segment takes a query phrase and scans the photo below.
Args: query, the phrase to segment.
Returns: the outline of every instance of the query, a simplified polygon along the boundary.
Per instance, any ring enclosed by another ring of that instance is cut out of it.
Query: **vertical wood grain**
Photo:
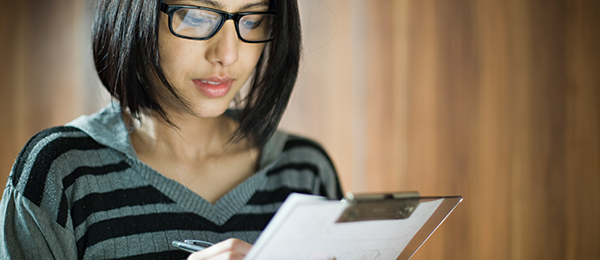
[[[564,213],[565,200],[563,188],[565,173],[564,135],[565,131],[565,103],[564,94],[566,86],[565,67],[566,12],[565,2],[530,1],[525,8],[528,12],[525,25],[530,27],[529,42],[530,48],[526,56],[530,61],[528,69],[530,79],[527,85],[522,85],[527,90],[526,103],[518,107],[519,111],[527,117],[527,122],[522,122],[526,129],[524,138],[526,149],[524,155],[528,162],[521,173],[516,177],[520,196],[515,198],[518,214],[516,221],[521,228],[514,231],[514,235],[521,241],[521,246],[515,250],[520,259],[565,259],[565,253],[565,229]]]
[[[392,152],[393,154],[391,171],[397,179],[394,179],[395,190],[408,190],[408,161],[408,108],[409,102],[408,97],[409,81],[409,69],[411,65],[409,61],[410,49],[410,37],[411,25],[410,21],[412,13],[411,11],[411,1],[407,0],[395,0],[391,4],[392,17],[386,22],[391,22],[392,26],[392,57],[392,120]]]
[[[366,47],[368,51],[366,66],[367,83],[365,92],[367,100],[365,109],[367,116],[367,172],[368,176],[367,187],[369,191],[389,191],[398,190],[400,186],[399,175],[393,172],[393,163],[395,155],[393,148],[394,135],[393,130],[393,119],[394,112],[393,87],[393,34],[389,33],[394,29],[390,17],[393,17],[392,1],[376,1],[368,3],[364,12],[367,18],[367,29],[364,36],[367,42]]]
[[[600,247],[597,246],[600,240],[600,174],[600,52],[598,48],[600,44],[600,34],[597,29],[600,4],[593,1],[577,1],[569,6],[570,16],[567,25],[567,35],[566,39],[567,53],[567,68],[568,87],[565,94],[566,102],[566,134],[565,138],[566,170],[565,195],[566,199],[565,212],[566,246],[565,259],[594,259],[600,257]]]
[[[298,80],[282,122],[280,126],[288,131],[313,138],[320,142],[330,153],[340,175],[342,186],[346,189],[353,187],[359,187],[361,183],[355,183],[354,172],[356,163],[351,163],[355,160],[363,160],[355,157],[355,143],[352,130],[354,122],[359,119],[352,111],[356,97],[352,87],[357,83],[353,81],[354,77],[349,72],[353,70],[353,61],[355,57],[352,52],[352,44],[353,34],[352,27],[353,23],[351,5],[346,0],[314,1],[299,1],[303,28],[303,57]]]
[[[476,110],[477,115],[475,119],[478,124],[476,132],[472,139],[476,145],[472,151],[472,158],[474,166],[471,170],[469,179],[472,183],[467,190],[470,203],[466,203],[471,226],[468,230],[470,236],[469,245],[477,244],[471,249],[463,249],[469,252],[468,259],[511,259],[510,221],[511,217],[511,195],[510,160],[512,144],[506,140],[512,138],[510,114],[514,105],[511,94],[511,58],[507,53],[511,51],[510,44],[512,30],[506,22],[508,5],[504,2],[494,1],[477,2],[476,22],[475,27],[478,36],[475,40],[479,55],[478,82],[474,85],[479,86],[478,104]]]
[[[599,121],[597,72],[598,50],[588,48],[598,41],[598,31],[591,32],[592,14],[598,7],[590,1],[516,1],[502,2],[480,1],[421,1],[413,5],[410,20],[418,32],[411,36],[411,70],[422,70],[435,77],[428,82],[425,73],[408,73],[409,83],[409,100],[409,124],[408,143],[409,187],[437,192],[458,192],[465,197],[465,202],[416,255],[415,259],[594,259],[600,257],[592,245],[600,242],[597,220],[599,203],[598,136]],[[423,32],[423,27],[433,22],[434,38]],[[421,66],[428,60],[437,61],[434,66]],[[434,143],[428,148],[421,146],[427,139]],[[425,165],[424,161],[428,161],[435,166]],[[426,94],[429,86],[434,92]],[[432,110],[425,102],[437,108]]]
[[[600,106],[600,2],[591,0],[526,1],[452,0],[300,0],[304,38],[304,56],[297,86],[281,127],[314,138],[325,146],[338,168],[344,190],[360,191],[418,190],[422,195],[463,195],[465,200],[412,259],[524,259],[576,260],[600,259]],[[90,17],[85,3],[77,0],[39,2],[22,0],[0,10],[0,114],[3,125],[0,129],[0,175],[5,179],[20,148],[31,135],[44,128],[65,123],[80,114],[93,111],[106,101],[105,93],[98,88],[93,71],[84,70],[89,57],[89,40],[85,36]]]
[[[83,91],[84,60],[83,41],[88,40],[82,37],[82,33],[85,29],[82,25],[86,3],[81,1],[30,1],[24,0],[2,4],[11,8],[2,8],[2,25],[0,25],[2,36],[0,43],[2,81],[0,87],[3,108],[0,113],[3,124],[0,137],[2,141],[0,168],[2,179],[6,180],[13,162],[18,152],[29,138],[42,129],[63,124],[75,118],[84,112]]]
[[[0,8],[0,112],[2,124],[0,128],[0,140],[2,144],[0,147],[0,182],[4,182],[8,175],[10,168],[19,149],[14,137],[17,135],[14,124],[15,120],[15,109],[17,105],[15,101],[15,97],[18,90],[17,80],[14,76],[17,72],[18,63],[19,59],[17,54],[14,50],[18,48],[21,38],[19,34],[19,21],[21,16],[19,13],[23,8],[23,2],[17,2],[14,9],[4,8]]]

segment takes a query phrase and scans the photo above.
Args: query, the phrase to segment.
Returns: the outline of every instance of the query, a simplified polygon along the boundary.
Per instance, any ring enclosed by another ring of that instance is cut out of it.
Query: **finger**
[[[245,255],[242,254],[238,252],[225,252],[215,255],[209,257],[205,257],[200,254],[197,254],[200,252],[196,252],[188,257],[188,260],[243,260],[245,256]]]
[[[222,258],[225,259],[236,259],[236,257],[241,256],[241,260],[248,252],[251,249],[252,245],[244,241],[237,239],[227,239],[208,248],[204,250],[191,254],[187,259],[192,260],[209,259],[216,256],[225,257],[231,257],[229,258]]]
[[[189,260],[214,259],[214,260],[221,259],[225,260],[226,259],[232,260],[243,259],[244,257],[250,249],[251,245],[245,242],[238,239],[229,239],[222,242],[216,244],[204,250],[197,252],[193,254],[188,257]]]

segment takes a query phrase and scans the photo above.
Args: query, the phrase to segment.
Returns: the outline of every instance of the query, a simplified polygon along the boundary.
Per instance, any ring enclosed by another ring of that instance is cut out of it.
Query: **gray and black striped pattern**
[[[102,140],[111,140],[108,136],[95,136],[84,127],[65,126],[46,130],[33,137],[24,148],[15,162],[5,190],[1,205],[4,216],[1,235],[3,242],[0,253],[21,259],[31,257],[67,259],[183,259],[188,255],[169,246],[172,240],[195,239],[217,242],[234,237],[253,243],[265,227],[285,198],[292,192],[323,195],[333,199],[341,199],[342,193],[333,165],[324,150],[313,141],[278,131],[264,149],[261,161],[261,170],[226,195],[214,205],[206,201],[180,184],[161,175],[140,161],[132,154]]]

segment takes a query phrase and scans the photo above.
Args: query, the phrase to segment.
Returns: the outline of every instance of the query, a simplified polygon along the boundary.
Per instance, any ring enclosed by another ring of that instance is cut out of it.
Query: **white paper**
[[[250,251],[245,260],[325,260],[329,259],[344,260],[392,260],[397,258],[412,238],[427,221],[440,205],[443,199],[426,202],[421,202],[408,219],[367,221],[343,223],[335,223],[347,206],[345,202],[323,200],[316,196],[292,194],[284,203]]]

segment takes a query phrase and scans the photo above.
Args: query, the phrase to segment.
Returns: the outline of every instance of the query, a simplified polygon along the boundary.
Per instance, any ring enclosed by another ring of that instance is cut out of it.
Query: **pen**
[[[173,246],[185,251],[192,253],[206,249],[206,247],[204,247],[189,243],[178,241],[172,241],[172,244]]]

